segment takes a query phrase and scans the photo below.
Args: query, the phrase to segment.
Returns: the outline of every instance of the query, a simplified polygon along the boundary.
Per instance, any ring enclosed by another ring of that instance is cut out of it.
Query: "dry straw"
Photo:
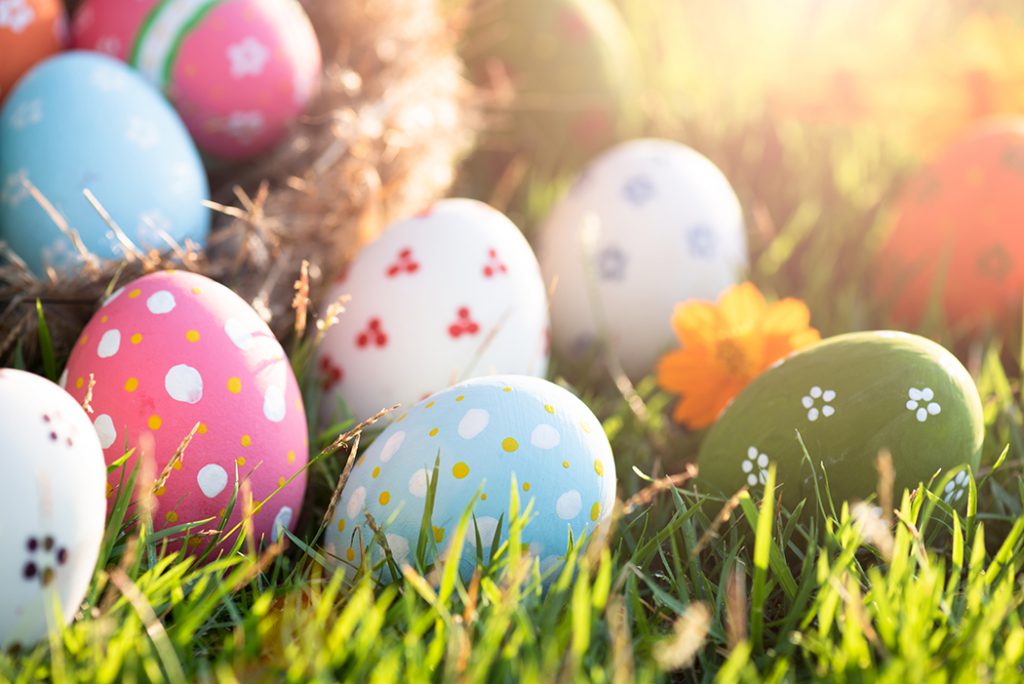
[[[75,275],[52,273],[37,279],[15,259],[5,259],[0,271],[0,358],[9,364],[18,346],[30,368],[39,363],[34,301],[42,299],[58,356],[69,350],[106,291],[142,273],[172,266],[201,272],[225,283],[253,305],[282,337],[291,329],[292,286],[304,259],[309,261],[314,303],[323,283],[336,273],[359,245],[377,234],[385,223],[423,208],[443,194],[451,183],[456,160],[472,141],[468,111],[469,95],[455,50],[457,34],[435,0],[305,0],[304,4],[320,37],[325,66],[322,93],[280,148],[255,163],[221,171],[213,178],[215,229],[206,254],[199,254],[193,246],[169,244],[164,254],[144,253],[128,243],[124,262],[103,262],[86,258],[84,271]],[[74,226],[66,226],[65,235],[74,240]]]

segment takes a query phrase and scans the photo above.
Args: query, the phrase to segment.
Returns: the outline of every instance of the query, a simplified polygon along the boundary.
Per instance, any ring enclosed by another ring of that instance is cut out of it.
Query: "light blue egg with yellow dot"
[[[487,558],[500,519],[502,541],[507,537],[512,486],[517,488],[521,512],[532,502],[531,514],[521,539],[545,570],[562,562],[571,541],[593,536],[611,515],[616,493],[616,472],[611,447],[598,419],[580,399],[557,385],[535,377],[504,375],[467,380],[433,395],[398,415],[357,461],[346,484],[325,535],[325,551],[349,573],[361,566],[364,548],[381,579],[390,580],[390,574],[382,571],[383,549],[374,539],[368,516],[378,525],[397,564],[412,563],[422,523],[429,480],[438,462],[436,494],[431,522],[435,544],[431,550],[444,555],[461,517],[479,492],[460,562],[461,575],[468,578],[476,565],[478,532],[483,558]]]

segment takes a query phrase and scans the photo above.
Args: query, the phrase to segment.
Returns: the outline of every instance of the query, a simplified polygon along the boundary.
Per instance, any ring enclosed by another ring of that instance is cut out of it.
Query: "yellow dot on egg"
[[[223,518],[226,516],[227,510],[226,508],[221,508],[218,512],[218,516],[219,518]]]
[[[545,404],[544,408],[546,412],[553,415],[555,413],[555,409],[552,405],[548,404]]]
[[[435,403],[436,402],[432,401],[428,403],[423,407],[426,409],[432,408],[435,404]]]
[[[109,318],[107,315],[103,315],[100,320],[101,323],[105,323],[108,322]]]
[[[458,395],[455,400],[456,402],[460,402],[464,400],[465,396],[463,395]]]
[[[349,562],[353,561],[355,556],[354,551],[352,547],[349,547],[346,551],[346,558]]]
[[[198,287],[194,287],[192,288],[191,289],[192,293],[197,294],[202,294],[202,289]]]
[[[155,431],[160,429],[162,424],[162,420],[159,415],[154,414],[148,419],[147,424],[150,429]]]
[[[462,462],[458,462],[453,466],[452,471],[453,476],[457,479],[463,479],[468,475],[470,471],[469,467],[466,463]]]
[[[344,518],[340,518],[339,521],[337,528],[339,533],[343,533],[346,527],[346,521]]]
[[[142,336],[140,333],[136,333],[131,336],[130,340],[131,344],[135,345],[139,344],[142,340]]]
[[[595,502],[592,507],[590,513],[590,519],[593,521],[597,521],[601,511],[600,503]]]
[[[282,477],[279,477],[278,482],[278,487],[284,487],[286,483],[286,478]]]
[[[485,501],[487,500],[487,496],[486,493],[482,493],[481,496],[481,501]]]
[[[389,492],[385,490],[380,494],[379,499],[379,503],[382,505],[387,505],[389,502],[391,497]]]
[[[603,476],[605,471],[603,464],[600,460],[594,460],[594,470],[598,476]]]
[[[129,377],[126,381],[124,385],[124,389],[128,392],[135,392],[138,387],[139,382],[137,378],[133,377]]]
[[[88,338],[88,334],[83,334],[80,338],[78,343],[80,346],[84,346],[87,342]]]
[[[178,522],[178,514],[174,511],[169,511],[165,516],[166,521],[172,524]]]
[[[580,421],[580,426],[581,428],[584,432],[589,434],[591,432],[590,428],[587,424],[582,421]]]
[[[395,422],[399,423],[403,421],[407,418],[408,414],[407,413],[403,413],[397,418]]]
[[[113,486],[108,482],[107,484],[106,482],[106,494],[108,497],[112,495],[114,490]]]
[[[294,463],[295,459],[295,453],[293,450],[289,451],[287,455],[287,459],[288,463]]]
[[[512,390],[512,388],[507,386],[503,388],[504,393],[505,392],[511,392]]]
[[[523,485],[523,490],[527,492],[530,491],[531,486],[529,482],[524,482]]]
[[[239,394],[241,391],[241,380],[237,377],[231,377],[228,381],[227,385],[227,389],[234,394]]]
[[[200,537],[190,537],[188,541],[188,545],[192,548],[198,547],[201,542]]]
[[[186,332],[186,338],[188,342],[194,343],[198,342],[201,336],[199,332],[193,329],[191,329]]]
[[[440,543],[443,541],[445,534],[445,528],[433,527],[434,538],[436,543]]]
[[[429,431],[429,436],[433,437],[437,435],[439,431],[439,430],[436,426]]]
[[[518,448],[518,443],[515,439],[511,437],[506,437],[502,442],[502,446],[503,450],[510,453],[515,452]]]
[[[371,477],[375,479],[379,476],[380,472],[380,468],[381,467],[377,466],[373,469]]]
[[[207,432],[207,426],[205,423],[201,422],[198,424],[197,433],[200,434],[206,434]]]
[[[240,440],[242,447],[247,447],[251,446],[252,441],[251,436],[247,435],[243,435]]]
[[[155,490],[154,494],[159,497],[159,496],[163,496],[166,492],[166,488],[165,486],[161,486]]]
[[[181,459],[180,458],[175,460],[172,466],[173,469],[178,471],[182,470],[183,464]]]
[[[235,463],[239,466],[243,466],[247,463],[245,458],[240,456],[235,459]]]
[[[134,289],[128,294],[128,298],[131,299],[137,298],[141,293],[141,289]]]
[[[75,387],[78,389],[82,388],[84,384],[84,378],[80,376],[76,379],[75,383]]]
[[[562,463],[563,468],[567,469],[571,466],[570,465],[569,461],[565,460]]]

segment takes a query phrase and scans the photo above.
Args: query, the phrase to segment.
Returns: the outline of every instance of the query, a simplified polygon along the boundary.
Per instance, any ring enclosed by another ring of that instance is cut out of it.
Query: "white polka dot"
[[[418,498],[423,498],[427,492],[428,480],[428,472],[425,468],[415,472],[410,479],[408,487],[410,494]]]
[[[116,430],[110,416],[106,414],[102,414],[97,416],[93,423],[103,449],[109,448],[114,442],[116,438]]]
[[[380,453],[380,458],[381,462],[388,462],[395,454],[401,446],[404,441],[406,434],[404,431],[399,431],[392,435],[386,440]]]
[[[757,460],[758,465],[763,468],[767,467],[769,462],[767,455],[762,453],[759,456]]]
[[[244,351],[249,349],[253,344],[260,330],[251,323],[247,323],[237,319],[228,319],[225,323],[224,330],[227,335],[235,346]]]
[[[753,463],[749,460],[744,460],[741,465],[743,472],[748,473],[753,470]]]
[[[490,416],[488,412],[483,409],[476,408],[468,410],[461,420],[458,427],[458,432],[459,436],[465,439],[472,439],[481,433],[488,425]]]
[[[346,510],[349,518],[354,518],[360,513],[364,506],[367,492],[365,487],[359,487],[353,491],[347,503]]]
[[[263,409],[264,416],[270,421],[276,423],[280,422],[285,418],[286,412],[285,392],[282,386],[273,385],[267,388],[264,398]]]
[[[490,546],[497,528],[498,520],[493,517],[486,516],[475,518],[475,526],[472,519],[466,533],[466,539],[469,544],[475,547],[476,543],[476,534],[478,530],[481,541],[485,546]]]
[[[758,477],[752,474],[747,476],[747,481],[750,486],[754,486],[758,484]]]
[[[531,444],[540,449],[550,449],[554,448],[560,444],[560,434],[553,426],[546,424],[541,424],[534,429],[531,435]]]
[[[174,297],[169,291],[161,290],[150,296],[147,300],[147,308],[151,313],[159,315],[165,314],[170,312],[175,308],[176,302]]]
[[[108,297],[102,302],[101,308],[106,307],[115,300],[123,293],[125,287],[121,287],[116,290]]]
[[[283,535],[283,531],[289,527],[293,516],[293,510],[288,506],[284,506],[278,511],[273,524],[273,530],[272,534],[275,541],[279,540]]]
[[[228,475],[226,471],[222,466],[215,464],[206,464],[198,473],[196,477],[199,486],[204,495],[210,498],[214,498],[226,488],[228,481]]]
[[[120,347],[121,337],[119,330],[112,329],[105,332],[101,338],[98,346],[97,353],[100,358],[108,358],[114,356],[118,351]]]
[[[67,383],[68,373],[66,368],[61,374],[58,381],[58,385],[62,388],[66,388]]]
[[[179,364],[170,368],[165,377],[165,388],[170,397],[177,401],[190,404],[197,404],[203,397],[203,381],[199,372],[194,368],[184,364]]]
[[[403,537],[397,534],[387,533],[385,537],[387,544],[396,563],[400,564],[409,556],[410,548],[409,542]]]
[[[556,512],[559,517],[564,520],[569,520],[575,518],[579,513],[582,508],[582,501],[581,494],[576,490],[570,490],[559,497],[556,503]]]

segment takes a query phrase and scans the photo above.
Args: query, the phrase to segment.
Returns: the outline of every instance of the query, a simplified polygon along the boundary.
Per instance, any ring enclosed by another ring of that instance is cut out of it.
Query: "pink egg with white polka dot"
[[[231,530],[251,508],[256,540],[275,541],[296,523],[305,491],[308,442],[305,413],[298,385],[284,350],[256,312],[229,289],[205,277],[182,271],[164,271],[141,277],[112,294],[88,323],[72,353],[61,383],[77,400],[83,401],[93,380],[91,403],[93,422],[109,465],[131,452],[124,466],[108,473],[108,504],[143,457],[145,467],[138,468],[139,478],[151,477],[155,503],[154,524],[157,530],[209,519],[200,529],[215,530],[227,520],[226,530]],[[175,546],[184,543],[193,551],[204,552],[211,539],[192,530],[175,535]],[[179,459],[174,458],[182,442],[194,430],[194,435]]]
[[[293,0],[85,0],[74,17],[73,33],[75,47],[105,52],[130,63],[171,98],[201,150],[226,159],[245,159],[271,148],[308,105],[319,84],[321,56],[315,32],[301,5]]]

